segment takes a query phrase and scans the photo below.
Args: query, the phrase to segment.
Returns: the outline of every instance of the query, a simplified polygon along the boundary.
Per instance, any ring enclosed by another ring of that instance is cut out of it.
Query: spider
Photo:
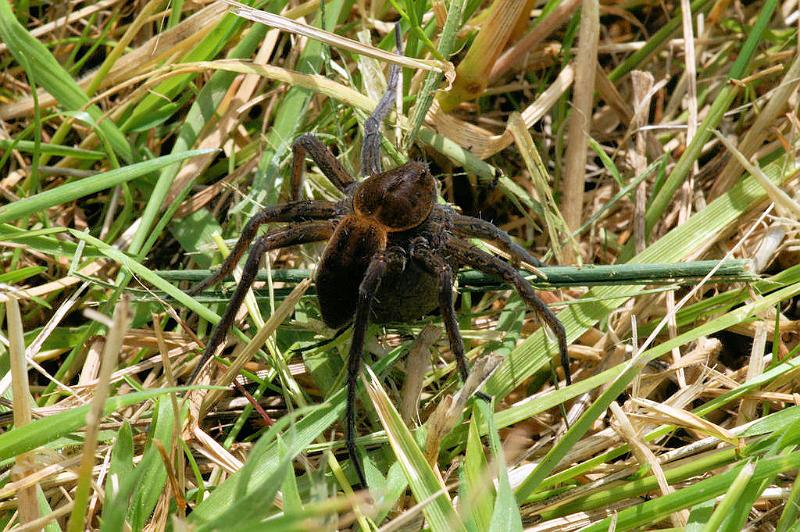
[[[356,450],[356,392],[366,331],[370,323],[413,322],[439,308],[460,378],[465,382],[469,369],[453,303],[454,272],[464,265],[498,277],[513,286],[525,302],[555,334],[568,385],[570,378],[565,329],[555,315],[537,296],[530,284],[511,264],[471,245],[467,238],[488,239],[511,256],[514,262],[523,261],[535,266],[542,265],[505,232],[487,221],[459,214],[449,206],[437,204],[437,185],[426,164],[414,160],[384,172],[380,164],[380,124],[392,105],[400,69],[394,65],[390,70],[388,89],[365,124],[365,134],[361,157],[362,182],[353,178],[319,139],[311,134],[300,135],[293,143],[291,191],[294,201],[265,208],[248,221],[234,247],[218,271],[191,289],[194,294],[221,280],[230,273],[253,242],[243,268],[240,281],[188,382],[192,382],[222,343],[258,271],[261,258],[268,251],[312,242],[327,241],[316,275],[317,296],[324,324],[338,330],[352,323],[353,330],[347,365],[346,447],[361,485],[368,485]],[[344,197],[341,201],[299,200],[306,153]],[[255,238],[261,225],[282,222],[289,224]]]

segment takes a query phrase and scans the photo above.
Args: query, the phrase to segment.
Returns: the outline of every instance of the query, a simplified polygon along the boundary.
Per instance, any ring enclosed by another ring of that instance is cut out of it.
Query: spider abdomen
[[[354,315],[358,297],[359,287],[372,257],[386,246],[386,232],[379,226],[352,215],[342,218],[326,247],[316,273],[317,295],[323,320],[328,327],[339,328],[349,323]]]
[[[382,281],[374,300],[371,318],[374,323],[412,323],[429,314],[438,307],[438,279],[420,267],[413,261],[407,261],[403,270],[399,272],[387,272]]]

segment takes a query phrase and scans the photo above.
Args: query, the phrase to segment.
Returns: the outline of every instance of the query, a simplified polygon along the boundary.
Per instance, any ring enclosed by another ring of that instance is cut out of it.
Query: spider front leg
[[[302,223],[291,227],[278,229],[259,238],[253,246],[244,265],[240,281],[219,322],[216,326],[200,360],[189,378],[188,383],[192,383],[223,341],[235,318],[236,314],[255,279],[259,266],[261,257],[268,251],[285,247],[330,239],[335,229],[335,223],[330,221],[321,222],[316,221]]]
[[[546,304],[539,299],[531,285],[514,267],[498,258],[452,238],[446,244],[447,251],[461,262],[487,274],[496,275],[508,283],[512,284],[527,305],[540,317],[556,336],[559,348],[561,364],[564,370],[567,385],[571,384],[571,378],[565,328]]]
[[[301,191],[304,171],[304,158],[307,153],[334,186],[344,193],[354,181],[341,164],[325,145],[313,134],[303,134],[294,141],[292,148],[293,153],[292,168],[291,192],[292,199],[298,199]]]
[[[399,65],[393,63],[390,67],[386,91],[364,124],[364,138],[360,161],[361,175],[367,177],[378,174],[382,172],[381,155],[381,124],[393,105],[395,98],[401,70]],[[398,56],[403,54],[399,22],[394,31],[397,52]]]
[[[493,241],[503,250],[511,255],[513,262],[525,262],[536,267],[543,267],[544,265],[540,260],[534,257],[525,249],[513,241],[508,233],[489,222],[481,219],[462,215],[455,215],[453,219],[454,229],[459,233],[465,236],[473,237]]]
[[[360,284],[354,320],[351,344],[348,357],[347,376],[346,422],[345,439],[346,447],[350,458],[362,486],[367,487],[366,480],[357,451],[355,442],[356,430],[356,404],[357,384],[366,332],[368,327],[373,301],[378,290],[383,277],[388,269],[403,268],[405,261],[404,255],[395,249],[377,252],[372,258],[364,276]]]
[[[298,222],[310,220],[323,220],[332,218],[336,216],[336,204],[326,201],[298,201],[264,208],[248,221],[234,247],[219,269],[213,274],[190,289],[188,294],[196,294],[201,292],[206,288],[224,279],[235,267],[256,236],[259,227],[267,223],[286,222]]]

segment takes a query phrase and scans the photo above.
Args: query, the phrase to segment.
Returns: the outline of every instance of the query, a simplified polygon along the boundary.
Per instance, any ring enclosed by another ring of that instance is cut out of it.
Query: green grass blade
[[[755,467],[753,463],[747,461],[740,469],[738,473],[726,491],[725,495],[703,528],[703,532],[732,532],[728,526],[722,526],[725,521],[730,522],[734,516],[732,515],[737,509],[737,504],[742,497],[747,486],[753,477]],[[749,512],[749,505],[744,511]]]
[[[56,227],[37,230],[26,230],[15,227],[9,224],[4,223],[0,225],[0,241],[10,241],[49,255],[72,257],[76,254],[77,249],[77,245],[73,243],[49,237],[51,235],[66,232],[66,228],[60,227]],[[97,255],[96,250],[84,249],[83,258],[96,257]]]
[[[266,149],[259,162],[258,172],[254,180],[251,198],[262,203],[273,201],[277,198],[277,192],[274,188],[282,162],[290,150],[291,144],[304,125],[302,118],[314,93],[306,89],[292,86],[281,101],[266,140]],[[297,71],[309,74],[322,72],[325,45],[319,41],[309,40],[298,59]],[[333,28],[343,12],[352,5],[352,0],[335,0],[326,2],[324,22],[321,15],[316,18],[314,25],[327,29]],[[250,211],[252,207],[249,203],[245,211]]]
[[[776,532],[788,532],[800,524],[800,518],[797,517],[800,512],[800,474],[795,479],[790,493],[787,499],[782,513],[777,523]]]
[[[469,423],[464,462],[462,468],[459,502],[459,511],[469,532],[480,532],[488,529],[490,524],[495,501],[494,487],[489,480],[488,464],[486,460],[479,430],[479,411],[477,405],[473,409],[472,419]]]
[[[122,127],[126,132],[135,125],[141,123],[165,106],[170,106],[172,98],[180,95],[196,74],[185,74],[169,78],[156,86],[138,103]],[[209,33],[207,37],[202,40],[186,54],[180,58],[181,62],[201,61],[213,59],[238,32],[241,28],[244,21],[232,14],[226,14]]]
[[[284,477],[281,489],[283,498],[284,508],[284,513],[289,514],[303,514],[303,504],[301,496],[298,489],[297,480],[294,471],[288,471]],[[278,435],[278,451],[281,456],[288,456],[288,450],[282,439]]]
[[[196,156],[212,152],[214,150],[195,150],[169,155],[138,163],[71,182],[0,207],[0,223],[16,220],[55,206],[70,202],[146,175],[163,167]]]
[[[427,73],[424,83],[409,119],[409,130],[404,141],[405,150],[412,146],[429,110],[435,96],[435,91],[441,83],[443,76],[438,72],[432,71]],[[462,18],[466,0],[455,0],[450,2],[447,8],[447,17],[439,39],[438,51],[443,58],[449,57],[452,51],[456,35],[462,26]]]
[[[479,401],[478,406],[481,411],[483,418],[487,420],[488,428],[489,445],[493,455],[495,467],[497,471],[497,492],[489,532],[521,532],[523,528],[519,508],[513,494],[505,463],[504,452],[494,420],[492,409],[483,401]]]
[[[170,283],[164,280],[152,271],[133,258],[130,257],[118,249],[103,242],[81,231],[70,229],[69,232],[76,238],[92,245],[103,254],[119,263],[125,268],[142,279],[163,291],[179,303],[203,318],[215,324],[221,318],[215,313]]]
[[[637,527],[646,526],[666,518],[672,513],[693,506],[699,502],[708,500],[726,493],[744,466],[739,466],[731,470],[715,475],[668,495],[656,498],[641,504],[619,511],[615,518],[616,530],[630,530]],[[792,455],[770,458],[759,461],[754,470],[751,478],[756,481],[786,471],[800,467],[800,452]],[[606,532],[611,524],[611,518],[607,518],[582,529],[583,532]]]
[[[107,155],[103,152],[53,144],[46,143],[42,143],[38,145],[42,154],[46,154],[54,156],[67,157],[84,160],[101,160]],[[15,141],[0,139],[0,149],[15,149],[29,153],[33,153],[36,146],[36,142],[23,140]]]
[[[159,451],[154,442],[159,441],[167,449],[173,436],[174,425],[180,421],[175,419],[172,402],[169,395],[157,398],[153,413],[154,417],[148,431],[148,443],[144,452],[145,460],[150,453],[155,457],[146,464],[140,464],[137,469],[141,469],[142,481],[141,486],[134,492],[129,513],[130,524],[135,531],[144,529],[162,494],[167,478],[167,472]]]
[[[518,500],[524,500],[534,492],[549,473],[554,469],[567,453],[588,430],[594,422],[627,387],[646,363],[670,352],[673,347],[684,345],[691,340],[725,329],[735,324],[740,323],[749,317],[772,308],[778,302],[783,301],[800,293],[800,283],[783,289],[766,297],[714,320],[644,352],[637,361],[625,364],[620,373],[603,392],[540,461],[533,471],[517,489]]]
[[[117,433],[116,440],[112,449],[111,460],[105,486],[106,504],[103,505],[102,520],[102,531],[123,530],[123,522],[129,506],[129,500],[132,489],[138,482],[138,474],[136,482],[131,482],[131,476],[134,472],[134,446],[131,428],[129,423],[125,420]]]
[[[262,488],[279,472],[281,465],[276,442],[272,441],[268,446],[259,447],[260,452],[251,452],[245,469],[236,473],[214,490],[210,495],[194,509],[190,517],[190,521],[201,524],[215,522],[235,508],[239,500],[245,497],[259,496]],[[324,431],[339,418],[344,411],[345,390],[341,390],[326,403],[312,410],[292,427],[292,439],[285,438],[287,456],[294,456],[300,453]],[[279,479],[276,485],[280,485]]]
[[[720,123],[739,91],[738,85],[732,82],[741,79],[750,66],[762,36],[778,4],[778,0],[768,0],[764,3],[755,26],[748,32],[748,36],[729,74],[729,81],[713,101],[706,117],[698,127],[697,133],[681,156],[675,167],[648,209],[645,216],[646,226],[646,234],[650,234],[652,229],[664,213],[678,189],[689,174],[693,165],[697,161],[703,147],[712,135],[713,131]]]
[[[715,503],[713,500],[708,500],[693,506],[690,513],[686,528],[684,532],[702,532],[703,528],[713,512]]]
[[[5,433],[0,434],[0,461],[40,447],[65,435],[78,430],[85,425],[90,405],[84,405],[36,420],[27,425]],[[182,388],[163,388],[141,392],[137,392],[110,398],[106,402],[103,412],[107,415],[123,408],[156,398],[164,394],[182,391]]]
[[[178,131],[172,154],[190,149],[197,141],[209,122],[216,119],[216,111],[237,75],[232,72],[219,71],[214,73],[209,81],[203,87],[195,99]],[[174,208],[165,210],[168,214],[161,215],[164,208],[164,203],[179,169],[178,167],[165,167],[161,172],[148,202],[142,214],[140,227],[132,239],[130,249],[132,253],[147,253],[172,217],[174,210],[188,191],[188,186],[176,198]],[[267,31],[257,28],[251,28],[227,57],[234,59],[248,57],[256,48]]]
[[[609,80],[615,82],[621,79],[631,71],[638,67],[648,57],[668,42],[668,39],[681,27],[681,14],[679,10],[675,10],[674,14],[667,23],[647,40],[644,46],[632,54],[609,74]],[[711,4],[710,0],[696,0],[690,4],[691,13],[694,15],[707,11]]]
[[[246,463],[247,473],[239,472],[217,487],[210,496],[195,508],[190,519],[205,522],[214,520],[227,511],[242,497],[258,492],[258,487],[263,480],[273,474],[279,466],[277,445],[274,441],[267,446],[259,447],[263,452],[251,452]],[[306,449],[332,424],[344,414],[346,391],[340,387],[323,404],[304,410],[295,410],[295,415],[309,413],[291,426],[292,439],[285,438],[288,455],[294,456]],[[396,356],[386,356],[374,364],[375,371],[380,375],[396,362],[401,350],[397,350]],[[292,416],[284,416],[270,430],[276,430],[287,424],[286,420],[294,422]]]
[[[543,482],[540,489],[557,485],[572,480],[592,469],[599,464],[606,463],[631,451],[627,445],[622,445],[596,456],[590,460],[569,468],[550,477]],[[793,407],[777,412],[757,422],[742,433],[743,437],[749,437],[778,432],[785,433],[786,427],[798,421],[800,414],[798,407]],[[721,462],[717,461],[717,466],[709,464],[702,466],[706,468],[699,471],[693,470],[687,475],[676,475],[676,471],[668,471],[668,480],[679,481],[726,463],[724,458]],[[654,441],[674,431],[674,426],[663,426],[650,432],[644,436],[644,441]],[[640,487],[632,486],[628,494],[632,496],[637,496],[658,487],[654,478],[650,477],[646,484]],[[796,358],[781,364],[781,372],[797,370],[800,360]],[[596,504],[607,505],[620,499],[615,492],[609,500],[599,501],[590,495],[587,499],[594,498]],[[619,367],[604,373],[618,374]],[[699,408],[691,412],[697,415],[702,415]],[[729,320],[728,326],[739,321]],[[697,461],[693,461],[690,467],[694,467]],[[566,509],[558,511],[561,516]],[[654,357],[659,354],[653,353]],[[652,360],[652,356],[647,357]]]
[[[394,453],[401,465],[417,502],[430,502],[422,510],[433,532],[465,530],[453,507],[452,503],[445,488],[429,464],[420,448],[371,369],[366,367],[367,390],[385,430]]]
[[[41,266],[28,266],[12,271],[0,274],[0,283],[5,283],[12,284],[21,282],[28,278],[36,275],[46,270],[46,268]]]

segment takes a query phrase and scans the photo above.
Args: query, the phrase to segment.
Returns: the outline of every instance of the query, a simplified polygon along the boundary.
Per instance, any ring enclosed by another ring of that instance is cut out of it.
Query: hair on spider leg
[[[555,335],[567,384],[571,383],[565,328],[518,270],[506,261],[472,246],[470,239],[490,240],[514,261],[537,262],[525,249],[513,242],[507,233],[488,222],[459,214],[449,206],[437,203],[437,183],[426,164],[413,160],[384,171],[380,168],[381,122],[393,102],[399,67],[391,65],[388,89],[367,121],[361,157],[364,180],[356,180],[316,136],[304,133],[294,141],[291,169],[291,202],[264,208],[248,222],[229,256],[214,275],[197,285],[201,289],[219,281],[229,274],[247,252],[241,279],[188,382],[192,382],[224,340],[257,273],[262,255],[271,250],[313,242],[326,242],[314,279],[322,318],[329,328],[341,330],[352,324],[352,339],[348,350],[345,416],[345,445],[359,483],[366,488],[366,480],[356,445],[358,379],[368,324],[413,323],[439,309],[460,379],[465,383],[470,372],[454,306],[453,288],[456,273],[463,265],[500,278],[518,292],[526,304]],[[306,154],[344,196],[340,201],[304,200],[300,197]],[[258,238],[259,226],[276,223],[289,224],[272,229]],[[477,397],[491,401],[488,395],[477,393]]]
[[[392,64],[390,68],[386,91],[377,104],[373,112],[366,120],[364,124],[364,140],[360,159],[361,173],[365,178],[382,172],[381,155],[381,125],[384,119],[390,112],[395,100],[401,74],[401,68],[396,64]],[[399,21],[393,28],[398,56],[403,54],[403,48]]]

